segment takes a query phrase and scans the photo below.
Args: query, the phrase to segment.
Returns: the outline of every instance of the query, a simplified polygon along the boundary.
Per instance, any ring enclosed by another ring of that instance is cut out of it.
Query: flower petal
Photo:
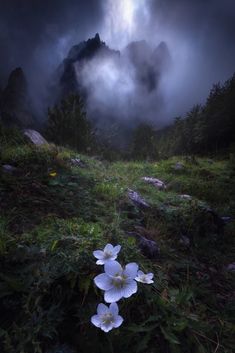
[[[134,279],[138,282],[143,283],[144,283],[142,277],[138,276]]]
[[[104,314],[109,313],[109,309],[108,306],[104,305],[106,304],[100,303],[97,308],[97,313],[99,316]]]
[[[110,312],[115,316],[117,316],[119,311],[118,305],[115,303],[111,303],[109,307]]]
[[[154,283],[154,281],[149,279],[149,280],[145,283],[150,284]]]
[[[118,255],[114,254],[106,261],[110,261],[111,259],[111,261],[116,260],[117,256]]]
[[[136,263],[130,263],[126,265],[124,270],[124,274],[133,279],[137,276],[138,266]]]
[[[109,303],[113,303],[119,301],[122,297],[122,290],[121,290],[117,288],[113,288],[105,292],[104,297],[105,302]]]
[[[114,276],[120,273],[121,271],[122,273],[122,268],[120,264],[116,261],[107,261],[109,262],[105,263],[104,269],[106,274],[112,276]]]
[[[154,276],[153,273],[149,273],[145,276],[147,276],[147,278],[151,280],[153,277]]]
[[[121,246],[119,245],[115,246],[113,249],[113,253],[116,255],[120,252],[121,248]]]
[[[105,247],[104,250],[104,252],[108,252],[113,253],[113,245],[108,243]]]
[[[99,260],[97,260],[96,263],[98,265],[104,265],[105,261],[106,260],[101,259]]]
[[[112,284],[110,277],[108,276],[104,273],[103,273],[99,275],[94,278],[94,281],[97,287],[103,290],[107,290],[111,289],[113,285]]]
[[[112,331],[113,325],[112,323],[102,323],[101,325],[101,329],[105,332],[109,332],[111,329]]]
[[[94,257],[98,259],[103,259],[104,255],[104,252],[100,250],[97,250],[93,252]]]
[[[117,315],[115,318],[114,322],[113,323],[113,327],[116,328],[120,326],[123,322],[123,318],[121,316]]]
[[[144,272],[140,270],[137,272],[137,276],[141,276],[144,275]]]
[[[101,327],[101,321],[98,315],[95,315],[91,317],[91,320],[92,324],[96,326],[97,327]]]
[[[130,280],[132,281],[127,282],[125,286],[124,288],[123,286],[122,293],[123,297],[126,298],[130,297],[133,294],[137,292],[137,284],[134,280]]]

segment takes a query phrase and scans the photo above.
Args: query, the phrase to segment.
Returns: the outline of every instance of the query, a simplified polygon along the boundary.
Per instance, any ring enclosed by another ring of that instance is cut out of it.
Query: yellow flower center
[[[112,257],[112,253],[107,251],[108,252],[104,252],[104,259],[108,259]]]
[[[117,273],[119,274],[116,274],[112,280],[112,284],[117,288],[119,288],[117,289],[123,288],[126,283],[126,279],[127,277],[125,275],[121,274]]]
[[[113,323],[113,315],[111,313],[107,313],[102,316],[102,321],[104,324],[108,324]]]

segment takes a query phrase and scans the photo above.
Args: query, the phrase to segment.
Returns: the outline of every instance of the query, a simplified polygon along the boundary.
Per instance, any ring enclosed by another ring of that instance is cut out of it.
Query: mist
[[[107,0],[105,4],[105,11],[106,15],[101,35],[108,44],[112,44],[115,49],[123,50],[130,42],[144,39],[154,48],[162,41],[166,43],[171,57],[171,66],[169,65],[161,77],[158,88],[153,94],[153,98],[146,96],[144,100],[141,92],[135,92],[137,111],[144,112],[138,108],[138,102],[141,102],[141,107],[145,108],[143,118],[155,122],[158,126],[166,124],[171,121],[173,117],[185,114],[194,104],[203,104],[213,84],[227,79],[234,73],[235,65],[235,46],[232,38],[235,33],[235,4],[229,0],[222,2],[217,0],[197,1],[180,0],[176,1],[146,0],[131,0],[115,2],[111,0]]]
[[[234,73],[235,51],[234,39],[235,29],[235,6],[232,0],[221,1],[217,0],[197,1],[180,0],[176,1],[166,0],[120,0],[86,1],[50,1],[43,3],[38,0],[30,1],[22,0],[2,1],[0,5],[0,86],[4,85],[11,70],[18,66],[22,66],[28,80],[34,107],[41,119],[45,119],[48,102],[47,88],[51,83],[57,68],[67,55],[70,47],[99,33],[101,38],[111,48],[120,51],[120,57],[109,59],[98,55],[82,67],[82,83],[89,92],[87,103],[88,116],[101,115],[107,119],[119,119],[124,122],[150,121],[159,127],[168,124],[175,116],[183,115],[195,104],[204,102],[213,83],[227,79]],[[156,73],[157,83],[150,91],[146,83],[140,83],[141,72],[140,68],[142,61],[152,68],[153,64],[152,54],[162,41],[166,44],[170,59],[166,66]],[[130,43],[143,40],[148,44],[148,53],[142,52],[137,60],[138,71],[126,48]]]

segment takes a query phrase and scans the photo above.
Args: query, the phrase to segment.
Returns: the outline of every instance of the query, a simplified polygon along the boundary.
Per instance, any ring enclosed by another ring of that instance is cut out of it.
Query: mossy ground
[[[199,158],[195,161],[177,157],[152,163],[132,162],[118,162],[112,163],[85,156],[79,156],[76,152],[50,145],[41,149],[22,144],[7,147],[2,151],[1,164],[14,165],[18,169],[12,174],[2,172],[0,178],[1,215],[0,222],[0,281],[1,311],[0,328],[1,351],[6,353],[59,352],[64,351],[54,348],[64,344],[76,352],[177,352],[218,352],[231,353],[235,350],[234,339],[233,309],[234,297],[234,274],[226,271],[226,266],[234,260],[234,220],[224,227],[219,226],[207,211],[209,207],[221,216],[235,217],[235,169],[229,160],[211,160]],[[124,263],[133,261],[138,262],[143,270],[155,273],[155,284],[151,286],[140,286],[137,294],[120,303],[121,314],[125,320],[121,328],[106,334],[91,326],[90,318],[95,312],[97,304],[103,301],[102,293],[93,286],[93,279],[100,271],[91,252],[102,247],[108,242],[122,245],[120,261]],[[127,236],[127,232],[136,232],[157,242],[161,250],[159,258],[150,260],[141,253],[134,239]],[[133,205],[128,196],[128,188],[136,191],[152,206],[145,210]],[[159,178],[168,185],[167,191],[161,191],[140,179],[145,176]],[[75,157],[83,160],[84,166],[73,166],[70,159]],[[175,170],[174,165],[179,161],[184,164],[183,170]],[[189,247],[182,242],[182,235],[190,240]],[[192,196],[191,200],[179,198],[182,193]]]

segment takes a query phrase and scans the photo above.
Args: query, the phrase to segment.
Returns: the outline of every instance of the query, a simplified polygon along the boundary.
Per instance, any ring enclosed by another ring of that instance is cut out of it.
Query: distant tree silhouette
[[[60,145],[68,145],[78,150],[78,151],[85,152],[92,142],[93,136],[90,122],[87,120],[83,102],[80,96],[71,94],[67,98],[62,100],[59,105],[55,105],[54,108],[48,110],[48,119],[46,131],[47,137],[52,141]]]
[[[156,133],[152,126],[146,123],[141,123],[143,124],[138,125],[134,132],[133,137],[131,150],[131,154],[132,158],[139,160],[147,159],[156,159],[157,157],[156,142]]]
[[[230,80],[226,81],[224,85],[219,84],[215,84],[212,88],[204,106],[195,105],[191,111],[187,114],[185,118],[177,117],[172,125],[166,128],[161,131],[157,132],[157,148],[160,155],[166,157],[178,154],[200,154],[215,153],[229,148],[235,141],[235,75]]]

